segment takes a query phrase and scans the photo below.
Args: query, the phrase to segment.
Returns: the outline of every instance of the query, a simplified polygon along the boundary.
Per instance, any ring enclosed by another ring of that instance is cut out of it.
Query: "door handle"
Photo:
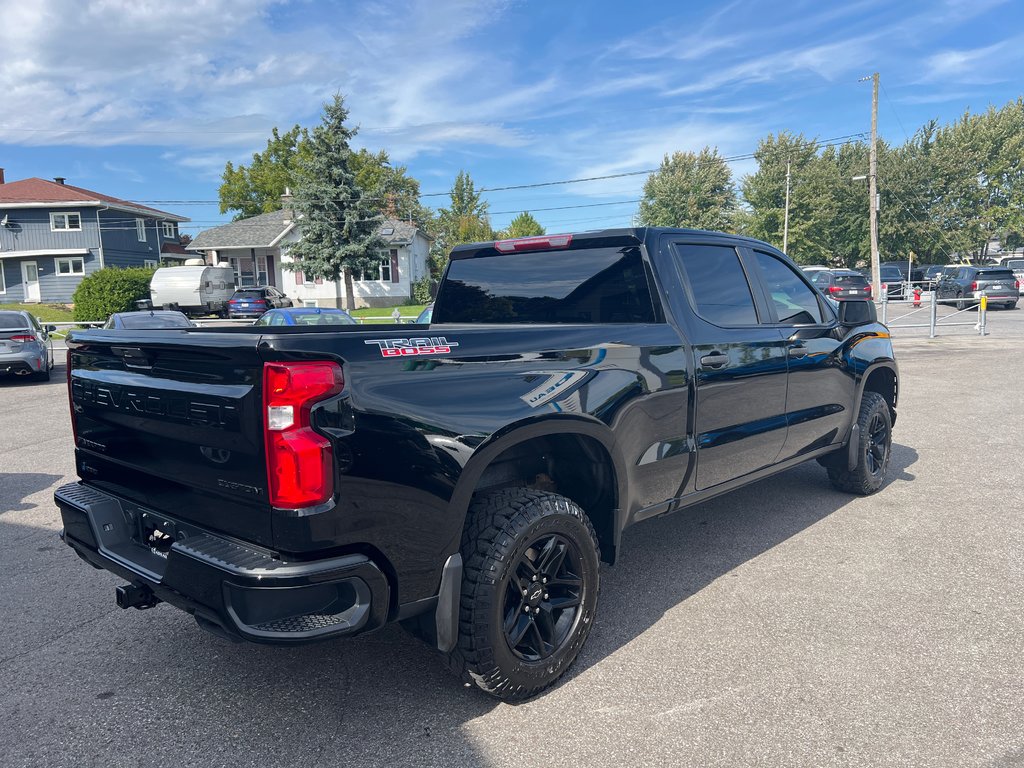
[[[789,357],[794,358],[802,358],[807,356],[808,352],[806,346],[802,345],[796,345],[788,348],[788,353]]]
[[[713,353],[701,357],[700,360],[702,366],[714,369],[724,367],[729,361],[728,355],[718,352],[711,352]]]

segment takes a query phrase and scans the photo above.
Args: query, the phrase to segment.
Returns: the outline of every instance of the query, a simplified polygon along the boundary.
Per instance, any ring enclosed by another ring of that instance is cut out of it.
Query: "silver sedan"
[[[31,376],[38,380],[49,380],[53,362],[53,351],[49,333],[55,329],[53,325],[42,326],[37,319],[27,311],[0,311],[0,375],[6,374],[24,377]]]

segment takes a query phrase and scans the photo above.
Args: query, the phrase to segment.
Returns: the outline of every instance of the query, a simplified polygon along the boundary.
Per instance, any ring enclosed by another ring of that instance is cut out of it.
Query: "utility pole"
[[[788,249],[788,231],[789,211],[790,189],[790,182],[791,176],[790,172],[791,162],[787,160],[786,180],[785,203],[784,228],[783,253],[787,253]]]
[[[873,91],[872,98],[871,135],[869,169],[869,196],[870,236],[872,280],[873,295],[877,300],[881,298],[881,288],[879,259],[878,236],[877,204],[878,200],[877,175],[877,124],[878,106],[879,72],[872,75],[872,83]]]

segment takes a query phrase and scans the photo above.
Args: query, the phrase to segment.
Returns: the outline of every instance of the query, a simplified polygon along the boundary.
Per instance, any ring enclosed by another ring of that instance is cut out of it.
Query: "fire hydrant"
[[[921,307],[921,303],[922,291],[920,287],[914,287],[913,292],[913,307],[917,308]]]

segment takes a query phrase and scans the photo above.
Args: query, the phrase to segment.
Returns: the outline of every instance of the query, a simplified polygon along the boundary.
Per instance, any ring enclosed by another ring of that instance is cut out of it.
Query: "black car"
[[[239,289],[232,295],[228,303],[228,318],[258,318],[271,309],[289,307],[293,306],[293,301],[286,295],[272,286]]]
[[[955,271],[940,280],[937,289],[939,299],[955,299],[958,311],[979,303],[982,296],[987,297],[989,305],[1003,306],[1008,309],[1015,309],[1019,298],[1019,284],[1014,273],[1007,267],[958,266]]]
[[[887,298],[892,299],[902,299],[905,295],[905,282],[906,278],[903,272],[897,267],[885,264],[880,266],[880,281],[885,287]]]
[[[837,269],[835,270],[822,270],[811,273],[812,283],[828,296],[834,299],[857,298],[863,299],[872,297],[872,288],[867,278],[862,274],[853,270]]]
[[[117,313],[110,316],[104,325],[104,329],[134,330],[155,329],[180,328],[195,327],[188,317],[179,311],[163,310],[148,310]]]

